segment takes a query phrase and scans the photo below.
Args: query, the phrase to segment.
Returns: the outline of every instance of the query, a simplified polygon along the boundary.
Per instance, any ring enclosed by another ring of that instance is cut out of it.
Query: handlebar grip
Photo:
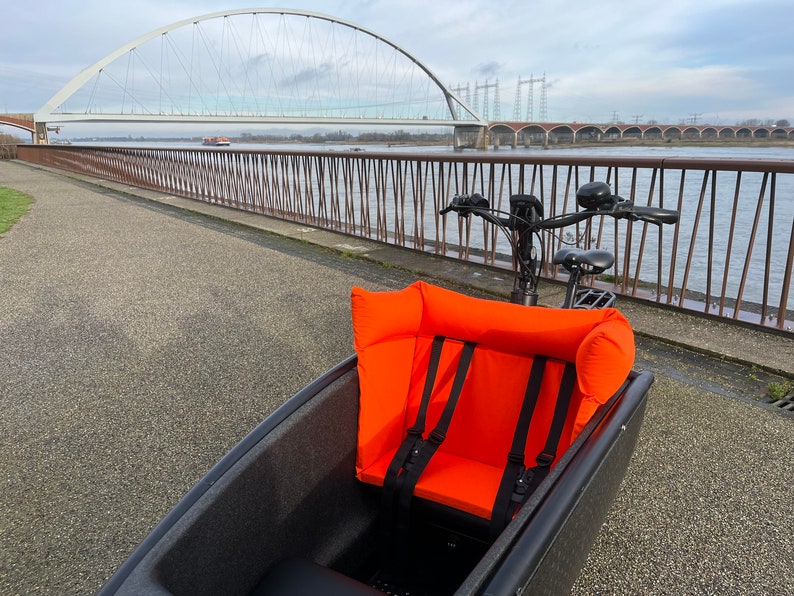
[[[591,218],[599,214],[597,211],[592,211],[584,210],[566,214],[538,222],[535,226],[539,229],[556,229],[565,227]]]
[[[632,215],[637,219],[658,225],[667,224],[673,224],[679,222],[679,212],[675,210],[665,209],[659,207],[647,206],[639,206],[635,205],[632,210]]]
[[[468,201],[471,206],[481,208],[485,208],[485,209],[489,208],[489,204],[488,200],[479,193],[475,193],[470,196]]]
[[[488,200],[478,193],[470,195],[455,195],[450,204],[439,211],[440,216],[452,211],[456,211],[460,215],[464,216],[476,211],[489,208]]]

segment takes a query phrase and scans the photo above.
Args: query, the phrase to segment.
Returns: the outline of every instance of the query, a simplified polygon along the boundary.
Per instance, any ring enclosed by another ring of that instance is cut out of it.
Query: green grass
[[[33,199],[23,193],[4,187],[0,187],[0,235],[6,232],[30,209]]]
[[[768,393],[771,398],[777,400],[789,397],[790,395],[794,395],[794,381],[790,380],[785,380],[781,382],[770,382],[768,385]]]

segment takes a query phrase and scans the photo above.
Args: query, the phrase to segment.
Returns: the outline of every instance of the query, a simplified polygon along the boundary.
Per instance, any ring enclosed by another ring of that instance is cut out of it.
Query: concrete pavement
[[[0,594],[86,594],[95,592],[144,536],[210,466],[255,425],[296,390],[352,352],[348,298],[351,285],[394,290],[420,277],[471,291],[508,292],[509,275],[289,223],[114,184],[73,177],[17,162],[0,161],[0,184],[34,196],[33,209],[0,240],[0,463],[4,485],[0,510]],[[794,475],[794,417],[753,403],[771,380],[794,377],[794,340],[784,336],[621,300],[620,305],[640,335],[638,365],[657,374],[634,461],[575,590],[576,594],[791,593],[794,582],[794,516],[791,509],[791,479]],[[549,288],[547,302],[558,303],[559,289]]]

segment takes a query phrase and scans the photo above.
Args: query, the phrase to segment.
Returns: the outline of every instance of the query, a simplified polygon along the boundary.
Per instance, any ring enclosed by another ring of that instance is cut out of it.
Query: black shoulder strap
[[[547,359],[543,356],[535,356],[533,360],[510,451],[494,504],[491,519],[491,535],[497,535],[512,518],[516,505],[511,506],[513,494],[517,487],[516,484],[524,472],[525,447],[531,421],[539,396]]]
[[[556,403],[551,426],[544,449],[536,459],[537,466],[543,470],[543,476],[548,473],[551,463],[555,460],[557,451],[567,416],[576,380],[576,371],[574,363],[566,362]]]
[[[436,427],[430,433],[426,441],[423,437],[425,430],[427,413],[431,400],[445,338],[437,335],[433,341],[425,384],[416,419],[394,456],[385,475],[382,498],[382,533],[383,553],[389,552],[392,546],[391,534],[394,526],[400,533],[407,524],[408,514],[414,489],[422,472],[444,439],[450,424],[454,410],[460,396],[475,346],[474,342],[465,342],[458,363],[451,391]],[[394,512],[395,500],[398,501],[399,511]]]
[[[416,420],[407,433],[391,462],[384,477],[383,491],[384,513],[390,513],[391,504],[398,479],[417,441],[421,441],[425,428],[427,411],[430,403],[444,343],[446,338],[442,336],[437,336],[433,339],[428,366],[428,370]]]
[[[459,399],[476,344],[472,342],[465,342],[459,360],[450,394],[436,426],[429,434],[427,440],[423,441],[411,455],[409,459],[408,465],[404,466],[405,472],[405,479],[403,485],[400,489],[399,506],[402,511],[407,512],[412,498],[415,486],[428,463],[445,439],[456,406]]]
[[[526,469],[522,461],[520,467],[512,466],[513,480],[509,502],[505,500],[505,496],[498,494],[497,499],[502,496],[502,505],[506,502],[507,509],[499,510],[495,509],[492,513],[491,530],[492,535],[498,534],[512,518],[517,510],[540,484],[548,474],[555,459],[562,433],[567,417],[576,380],[576,371],[574,363],[566,362],[558,393],[551,424],[545,445],[541,453],[536,457],[536,466]],[[505,483],[509,486],[508,481],[503,478],[503,482],[500,486],[500,494]],[[528,435],[524,434],[524,442]],[[514,472],[519,469],[518,475]]]

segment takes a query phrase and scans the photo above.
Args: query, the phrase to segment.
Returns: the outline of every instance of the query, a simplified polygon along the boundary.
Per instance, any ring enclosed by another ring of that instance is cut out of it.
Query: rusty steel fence
[[[0,159],[15,159],[17,156],[17,149],[18,145],[15,143],[13,144],[0,144]]]
[[[676,158],[637,158],[491,154],[324,151],[266,151],[230,149],[20,145],[19,159],[135,186],[286,219],[418,250],[512,270],[509,246],[491,225],[480,219],[437,214],[456,194],[480,192],[495,206],[507,210],[511,194],[535,194],[543,203],[546,217],[576,210],[575,189],[592,179],[608,182],[615,192],[641,205],[653,205],[680,210],[680,223],[663,227],[602,217],[543,238],[542,247],[547,257],[566,243],[608,249],[616,254],[614,273],[590,282],[619,293],[717,317],[724,317],[791,332],[794,303],[791,287],[794,258],[794,165],[792,161]],[[547,264],[543,277],[564,280],[564,273]]]

